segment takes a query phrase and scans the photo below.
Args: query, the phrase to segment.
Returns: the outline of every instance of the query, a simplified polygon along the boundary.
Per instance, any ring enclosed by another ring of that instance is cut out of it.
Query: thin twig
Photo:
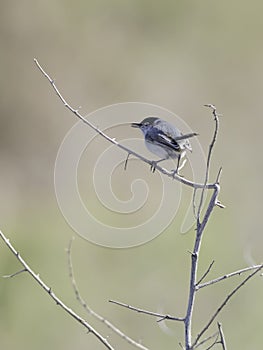
[[[199,334],[198,334],[194,343],[193,346],[198,343],[199,340],[202,336],[209,328],[215,319],[222,310],[237,291],[243,286],[255,275],[263,268],[263,264],[262,264],[253,272],[248,276],[240,283],[233,289],[233,290],[224,300],[213,315],[212,316],[208,322],[203,328]]]
[[[16,276],[22,273],[27,271],[25,268],[23,269],[18,271],[12,274],[8,275],[1,276],[4,278],[11,278]]]
[[[127,170],[128,161],[130,154],[131,153],[128,153],[124,164],[124,170]]]
[[[220,182],[220,180],[222,172],[222,167],[220,167],[217,175],[216,180],[215,182],[218,183]]]
[[[210,340],[216,337],[218,337],[219,332],[218,331],[213,334],[204,339],[194,346],[194,349],[198,348],[198,347],[203,345]]]
[[[213,260],[210,264],[206,271],[205,272],[196,284],[196,289],[198,286],[205,278],[209,273],[215,261]]]
[[[58,305],[67,313],[82,325],[100,341],[106,348],[110,350],[115,350],[110,344],[106,338],[105,338],[95,329],[86,321],[77,314],[59,299],[56,295],[51,289],[51,288],[46,285],[39,276],[39,275],[34,272],[15,249],[10,242],[0,230],[0,237],[4,242],[23,267],[44,290],[55,302]]]
[[[54,80],[47,74],[40,64],[37,59],[33,59],[36,65],[40,71],[49,82],[57,95],[67,109],[69,110],[79,119],[85,124],[86,124],[96,132],[108,141],[115,145],[129,154],[134,156],[144,162],[152,166],[152,161],[147,159],[139,154],[135,152],[121,144],[117,142],[115,138],[111,138],[105,133],[86,119],[79,113],[78,109],[75,109],[69,105],[69,104],[66,100],[62,95],[56,85]],[[156,164],[155,169],[156,169],[163,174],[182,183],[183,184],[193,188],[203,188],[205,184],[197,183],[193,182],[184,178],[177,174],[173,171],[169,171],[163,168]],[[204,188],[210,189],[214,189],[215,185],[207,183]]]
[[[209,146],[209,149],[207,158],[206,169],[204,185],[201,192],[201,196],[198,208],[197,215],[197,219],[199,225],[200,223],[200,217],[203,204],[206,185],[208,183],[210,167],[211,158],[213,149],[216,141],[219,128],[219,120],[218,115],[216,111],[216,107],[215,106],[211,104],[204,105],[210,108],[214,117],[215,123],[215,127],[214,132],[211,143]],[[217,179],[218,181],[221,171],[221,169],[220,171]]]
[[[183,323],[184,319],[185,318],[176,317],[166,314],[166,315],[150,311],[142,309],[117,301],[113,300],[109,300],[109,302],[120,306],[136,312],[141,313],[159,318],[158,322],[165,320],[182,321]]]
[[[216,338],[212,344],[205,349],[205,350],[209,350],[213,348],[217,343],[218,345],[218,341],[219,333]]]
[[[71,282],[76,298],[80,304],[85,310],[88,313],[104,324],[119,336],[132,345],[142,350],[147,350],[149,349],[132,339],[125,334],[118,328],[109,321],[97,313],[92,309],[90,308],[82,297],[79,291],[74,275],[73,266],[71,256],[71,252],[73,239],[71,239],[67,250],[68,261],[69,275]]]
[[[257,269],[258,268],[263,265],[261,263],[260,265],[256,265],[248,267],[232,272],[228,274],[226,274],[217,278],[204,283],[200,284],[196,286],[196,290],[198,290],[205,287],[209,286],[224,280],[237,275],[240,275],[248,271]]]
[[[222,344],[222,348],[223,350],[227,350],[225,339],[222,327],[222,324],[218,322],[219,323],[217,323],[220,336],[220,341],[218,342]]]

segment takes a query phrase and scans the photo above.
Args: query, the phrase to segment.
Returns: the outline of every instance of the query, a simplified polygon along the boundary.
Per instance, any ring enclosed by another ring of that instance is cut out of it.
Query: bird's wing
[[[152,128],[151,133],[147,133],[145,136],[146,140],[157,145],[164,146],[174,151],[180,152],[182,150],[181,149],[178,143],[173,137],[168,134],[164,134],[161,130],[156,128]]]

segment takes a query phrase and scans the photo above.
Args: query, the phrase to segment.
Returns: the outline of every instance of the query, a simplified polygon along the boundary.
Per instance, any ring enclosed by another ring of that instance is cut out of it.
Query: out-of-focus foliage
[[[222,115],[220,133],[213,160],[212,175],[216,174],[219,166],[223,166],[221,199],[227,206],[226,210],[216,210],[206,232],[201,257],[201,271],[205,270],[213,258],[216,262],[210,278],[262,260],[262,153],[262,90],[263,86],[262,1],[161,1],[80,1],[25,1],[2,1],[0,6],[1,80],[0,107],[1,227],[31,265],[42,277],[69,305],[78,310],[67,274],[65,249],[73,233],[64,220],[57,206],[53,184],[54,165],[58,148],[64,136],[75,120],[57,99],[50,87],[34,66],[33,58],[37,57],[52,75],[73,106],[81,106],[84,114],[106,105],[126,101],[143,101],[161,105],[177,113],[200,134],[199,139],[206,150],[213,128],[209,112],[201,106],[205,103],[214,103]],[[141,247],[123,250],[114,250],[98,247],[79,238],[74,242],[73,259],[80,290],[90,305],[114,322],[126,333],[142,341],[151,349],[174,349],[183,336],[180,325],[169,322],[170,334],[166,334],[153,319],[109,305],[107,299],[116,299],[145,308],[181,316],[185,308],[190,259],[187,251],[192,249],[193,232],[183,235],[178,234],[180,226],[180,214],[174,223],[158,238]],[[101,349],[102,345],[58,309],[26,274],[10,280],[0,280],[0,336],[2,349]],[[256,278],[239,293],[221,316],[229,349],[260,349],[262,322],[262,281]],[[201,292],[198,300],[200,307],[195,316],[196,333],[233,284],[233,280]],[[0,275],[11,273],[20,268],[14,258],[1,242],[0,253]],[[130,346],[107,330],[103,333],[116,345],[116,349],[130,349]],[[103,327],[95,322],[99,330]]]

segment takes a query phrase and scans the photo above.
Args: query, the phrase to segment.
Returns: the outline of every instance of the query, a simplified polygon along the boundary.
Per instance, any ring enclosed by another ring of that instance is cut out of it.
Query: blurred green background
[[[214,154],[211,174],[215,175],[219,167],[223,166],[221,201],[228,206],[225,210],[216,209],[206,231],[201,255],[200,274],[214,258],[216,262],[210,278],[262,261],[262,142],[263,44],[262,1],[167,1],[158,2],[142,0],[102,1],[2,1],[0,6],[1,76],[0,160],[1,164],[1,228],[30,265],[62,299],[75,310],[85,315],[75,300],[68,276],[65,248],[74,233],[66,223],[57,205],[53,183],[54,165],[58,149],[66,133],[77,120],[65,109],[34,65],[33,58],[37,57],[53,78],[74,107],[82,106],[84,114],[110,104],[127,101],[147,102],[163,106],[177,113],[196,131],[200,133],[199,139],[206,151],[213,128],[212,118],[202,104],[214,103],[222,115],[220,133]],[[181,325],[167,321],[168,332],[153,318],[133,313],[108,303],[108,299],[116,299],[139,307],[181,316],[186,304],[190,257],[188,253],[193,244],[193,231],[180,236],[180,212],[170,227],[152,242],[136,248],[120,250],[99,247],[77,237],[73,245],[73,261],[80,290],[90,306],[113,322],[129,335],[142,342],[151,349],[176,349],[183,336]],[[23,274],[11,279],[0,279],[0,332],[1,346],[6,349],[103,349],[102,345],[56,306],[29,276]],[[218,318],[223,324],[228,347],[232,349],[259,349],[262,342],[261,337],[263,308],[262,295],[262,279],[256,277],[235,297]],[[194,323],[194,333],[198,332],[207,318],[237,282],[238,278],[207,289],[198,294]],[[1,241],[0,246],[0,276],[17,271],[20,266]],[[129,345],[89,317],[91,323],[100,330],[117,349],[132,349]]]

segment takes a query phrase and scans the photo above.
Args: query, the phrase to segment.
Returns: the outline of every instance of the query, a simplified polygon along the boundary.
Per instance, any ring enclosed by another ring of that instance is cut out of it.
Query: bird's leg
[[[179,154],[177,160],[177,166],[175,171],[176,171],[177,174],[178,172],[181,158],[181,154]]]
[[[173,173],[173,175],[177,175],[175,174],[179,175],[179,171],[178,173],[180,166],[179,168],[181,158],[181,154],[179,154],[177,160],[177,164],[176,168]]]

